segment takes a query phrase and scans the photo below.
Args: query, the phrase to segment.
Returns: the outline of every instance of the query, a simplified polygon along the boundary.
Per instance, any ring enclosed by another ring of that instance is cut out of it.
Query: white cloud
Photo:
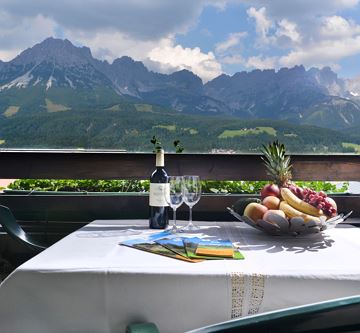
[[[248,32],[236,32],[234,33],[230,33],[227,38],[223,41],[215,44],[215,53],[218,57],[220,63],[225,65],[245,65],[245,58],[241,55],[243,48],[243,40],[248,36]]]
[[[247,33],[245,32],[238,32],[234,33],[230,33],[228,37],[225,41],[218,43],[215,45],[215,49],[216,53],[223,53],[231,48],[232,48],[239,45],[242,39],[247,36]]]
[[[148,54],[149,61],[148,63],[151,67],[151,62],[161,64],[161,68],[162,72],[184,69],[190,70],[202,78],[205,82],[214,78],[222,73],[222,69],[220,64],[216,59],[212,52],[204,53],[198,47],[192,48],[185,48],[180,45],[169,45],[157,47],[151,50]]]
[[[249,17],[254,19],[255,21],[256,27],[256,31],[259,37],[259,43],[262,44],[267,44],[269,43],[269,39],[268,35],[269,31],[272,26],[272,22],[267,17],[266,12],[266,8],[262,7],[258,10],[254,7],[250,7],[247,11],[247,13]]]
[[[360,26],[354,21],[338,14],[342,10],[352,8],[359,4],[359,0],[300,0],[284,1],[276,0],[270,1],[262,0],[244,1],[252,5],[247,11],[248,16],[255,20],[255,27],[258,37],[257,46],[266,46],[265,50],[276,50],[281,55],[269,57],[266,53],[249,57],[246,61],[247,67],[260,68],[278,68],[282,66],[289,67],[302,64],[307,67],[318,66],[330,66],[334,69],[339,67],[339,62],[343,59],[360,53]],[[284,49],[289,49],[287,53],[282,55]]]
[[[101,59],[106,59],[111,63],[114,59],[126,55],[138,60],[143,61],[148,68],[161,73],[170,73],[178,70],[185,69],[191,70],[205,81],[207,81],[221,74],[221,66],[212,52],[204,53],[198,47],[194,48],[185,48],[180,45],[175,45],[173,35],[156,41],[140,41],[128,38],[126,35],[117,32],[109,33],[98,33],[93,36],[85,34],[66,32],[72,41],[80,41],[85,45],[90,47],[94,56]]]
[[[99,32],[95,34],[90,34],[77,32],[65,31],[65,36],[75,43],[82,44],[90,48],[94,57],[112,62],[115,59],[125,55],[133,58],[137,60],[144,60],[152,49],[168,45],[172,43],[173,37],[163,38],[155,41],[153,40],[141,41],[130,38],[126,35],[120,32],[115,31],[111,32]]]
[[[351,20],[347,20],[340,16],[335,15],[328,17],[324,17],[320,29],[320,33],[322,37],[329,38],[339,38],[350,37],[360,33],[360,26]]]
[[[37,0],[28,1],[18,0],[1,0],[1,6],[2,10],[18,18],[33,17],[40,15],[51,19],[61,27],[73,30],[92,32],[103,32],[111,30],[120,31],[134,39],[143,40],[150,39],[155,40],[167,36],[168,34],[186,32],[189,27],[196,23],[196,20],[200,14],[204,5],[204,1],[183,0],[179,1],[157,0],[136,0],[132,1],[124,0],[93,0],[89,1],[79,0],[65,0],[59,1]]]
[[[276,45],[289,48],[291,46],[300,42],[302,37],[299,31],[296,23],[289,20],[285,18],[278,20],[273,20],[268,17],[266,8],[262,6],[259,10],[254,7],[250,7],[247,11],[249,17],[255,20],[255,25],[257,36],[258,34],[257,46],[271,46]]]
[[[301,43],[287,54],[283,56],[279,59],[279,64],[283,66],[290,66],[302,64],[308,67],[315,66],[330,66],[333,68],[339,68],[338,62],[347,57],[360,54],[360,26],[353,21],[338,15],[324,16],[317,20],[312,22],[312,26],[305,30],[306,34]]]
[[[277,23],[278,27],[275,34],[279,44],[286,44],[283,46],[289,46],[289,44],[297,44],[301,42],[302,38],[301,34],[299,33],[297,28],[297,24],[286,19],[282,19]]]
[[[7,13],[0,12],[0,59],[4,61],[8,61],[12,59],[24,49],[32,46],[42,40],[50,36],[53,36],[57,25],[51,20],[40,15],[33,17],[19,19]]]
[[[335,40],[328,40],[320,41],[317,43],[311,44],[290,52],[286,55],[281,57],[279,60],[279,65],[290,67],[298,64],[302,64],[308,67],[313,66],[324,66],[333,64],[345,57],[351,56],[360,53],[360,36],[356,36],[358,37]]]
[[[262,69],[272,69],[276,67],[277,67],[277,57],[264,57],[262,55],[258,56],[255,56],[247,58],[246,67],[251,68]]]
[[[289,1],[283,0],[242,0],[243,3],[246,3],[254,7],[266,7],[266,11],[269,18],[278,20],[285,18],[297,22],[307,20],[309,17],[326,16],[332,15],[339,11],[353,8],[357,6],[360,0],[293,0]]]

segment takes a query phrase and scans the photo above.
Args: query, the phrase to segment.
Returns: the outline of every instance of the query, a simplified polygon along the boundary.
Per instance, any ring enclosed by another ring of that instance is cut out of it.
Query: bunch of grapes
[[[298,197],[304,201],[319,209],[323,211],[325,215],[330,216],[334,216],[338,213],[336,209],[328,199],[327,195],[323,191],[317,192],[313,190],[306,188],[304,188],[304,189],[293,184],[291,184],[290,186],[289,184],[289,189]]]

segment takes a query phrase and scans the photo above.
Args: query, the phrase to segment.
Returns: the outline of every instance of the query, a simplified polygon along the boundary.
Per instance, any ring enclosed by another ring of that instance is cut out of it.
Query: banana
[[[282,201],[280,204],[280,210],[281,210],[285,213],[288,218],[299,217],[303,218],[305,222],[307,222],[311,220],[318,222],[320,222],[320,219],[317,217],[307,214],[304,213],[294,208],[285,201]]]
[[[286,188],[281,188],[281,195],[284,200],[291,206],[302,213],[318,217],[324,215],[323,211],[313,206],[297,197],[290,189]]]

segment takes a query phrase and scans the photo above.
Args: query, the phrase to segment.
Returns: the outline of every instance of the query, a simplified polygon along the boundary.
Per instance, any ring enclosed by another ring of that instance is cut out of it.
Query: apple
[[[267,207],[261,204],[257,203],[251,203],[247,205],[244,211],[244,216],[246,216],[252,220],[256,223],[258,219],[262,219],[267,210],[268,210]]]
[[[272,221],[274,215],[281,216],[282,218],[286,218],[285,212],[281,210],[275,209],[277,210],[270,209],[264,214],[263,219],[264,220],[270,222]]]
[[[261,191],[261,198],[264,199],[265,197],[270,196],[279,197],[280,195],[280,190],[278,186],[279,185],[273,184],[266,184]]]
[[[329,203],[333,206],[333,208],[337,210],[337,205],[335,201],[335,200],[330,197],[327,197],[326,199],[328,202]]]
[[[277,210],[279,207],[280,203],[280,199],[278,197],[274,196],[267,196],[262,200],[262,204],[268,208],[268,209],[273,210]]]
[[[276,225],[280,228],[281,231],[286,232],[288,231],[289,227],[289,222],[285,215],[285,213],[281,210],[268,210],[265,214],[264,213],[263,220],[269,223]]]

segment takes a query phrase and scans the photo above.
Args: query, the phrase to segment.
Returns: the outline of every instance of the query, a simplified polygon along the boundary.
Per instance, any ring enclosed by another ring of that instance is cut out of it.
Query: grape
[[[336,215],[337,211],[336,210],[328,200],[327,197],[326,192],[322,191],[317,192],[311,189],[307,188],[302,188],[297,186],[293,184],[290,184],[288,188],[299,198],[319,209],[323,210],[324,214],[328,216],[332,216]]]

